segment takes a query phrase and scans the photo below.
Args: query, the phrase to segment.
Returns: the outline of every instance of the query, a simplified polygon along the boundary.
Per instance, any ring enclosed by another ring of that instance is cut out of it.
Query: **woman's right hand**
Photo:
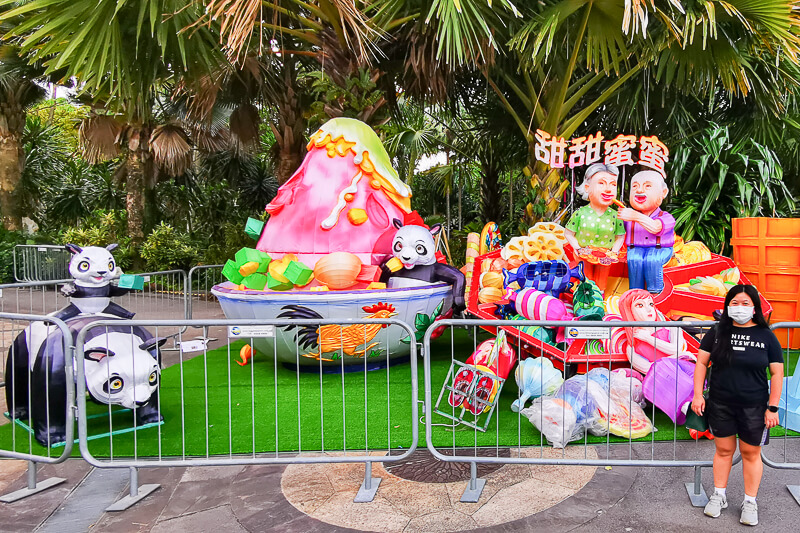
[[[706,402],[704,396],[694,397],[691,405],[692,409],[698,416],[702,416],[704,412],[705,408],[705,404]]]

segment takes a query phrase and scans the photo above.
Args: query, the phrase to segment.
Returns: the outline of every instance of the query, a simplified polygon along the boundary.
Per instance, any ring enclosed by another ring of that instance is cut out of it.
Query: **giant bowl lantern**
[[[429,324],[452,309],[454,280],[440,275],[396,285],[380,278],[383,266],[392,259],[394,239],[399,226],[422,223],[418,215],[410,210],[411,189],[399,179],[377,135],[369,126],[354,119],[339,118],[329,121],[310,137],[306,158],[292,177],[280,188],[274,200],[265,207],[269,217],[254,249],[240,249],[235,261],[229,261],[222,273],[230,280],[213,288],[228,319],[286,319],[286,324],[277,326],[274,338],[252,338],[256,350],[290,365],[375,367],[409,354],[411,344],[421,338]],[[420,329],[411,332],[397,325],[334,324],[297,327],[289,321],[296,319],[354,319],[391,318]],[[434,230],[422,229],[430,241]],[[249,341],[244,328],[234,328]],[[456,289],[463,293],[463,276]],[[425,264],[429,271],[445,271]],[[409,273],[393,271],[397,278]],[[463,308],[463,297],[455,303]]]
[[[333,252],[349,252],[358,256],[364,264],[379,264],[391,254],[392,239],[397,229],[393,225],[394,218],[402,220],[410,211],[411,191],[399,178],[377,135],[369,126],[355,119],[337,118],[326,123],[312,136],[308,145],[309,152],[296,172],[280,189],[276,197],[266,208],[270,218],[257,244],[257,249],[269,253],[275,260],[287,253],[295,253],[303,263],[312,265],[323,256]]]

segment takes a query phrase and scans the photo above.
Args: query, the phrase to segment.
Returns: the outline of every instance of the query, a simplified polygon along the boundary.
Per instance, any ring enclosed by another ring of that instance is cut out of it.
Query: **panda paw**
[[[156,410],[154,409],[151,411],[143,411],[144,408],[140,408],[137,412],[136,419],[136,425],[139,426],[154,423],[158,423],[164,420],[163,416]]]
[[[21,420],[28,420],[29,414],[27,406],[22,406],[16,407],[9,413],[12,419]]]
[[[64,442],[66,439],[66,428],[63,426],[51,426],[42,430],[37,429],[35,432],[35,439],[43,446],[52,446]]]

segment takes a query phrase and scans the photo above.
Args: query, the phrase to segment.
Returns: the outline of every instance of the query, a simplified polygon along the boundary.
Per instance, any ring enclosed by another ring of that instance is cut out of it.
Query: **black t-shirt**
[[[709,391],[710,400],[740,406],[767,405],[769,398],[766,370],[770,363],[783,363],[782,347],[771,329],[759,326],[742,327],[733,326],[731,336],[731,363],[727,364],[712,361]],[[717,328],[713,328],[704,336],[699,348],[710,353],[716,340]]]

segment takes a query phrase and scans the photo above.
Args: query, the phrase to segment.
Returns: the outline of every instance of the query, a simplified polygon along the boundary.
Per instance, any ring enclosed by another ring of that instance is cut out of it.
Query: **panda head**
[[[399,229],[394,236],[392,247],[393,255],[401,261],[406,269],[411,269],[418,265],[430,265],[436,263],[436,250],[434,238],[441,230],[441,226],[437,223],[429,230],[422,226],[416,225],[405,225],[398,219],[394,219],[394,226]]]
[[[85,341],[84,348],[86,387],[91,396],[100,403],[123,406],[130,409],[134,409],[147,403],[158,386],[160,378],[160,366],[156,355],[158,347],[167,340],[152,338],[143,342],[139,337],[128,332],[116,331],[109,331]]]
[[[72,255],[69,265],[70,275],[74,278],[77,285],[86,286],[100,286],[107,285],[118,273],[116,263],[111,253],[118,245],[112,244],[105,248],[91,246],[82,248],[73,244],[66,244],[66,248]]]

